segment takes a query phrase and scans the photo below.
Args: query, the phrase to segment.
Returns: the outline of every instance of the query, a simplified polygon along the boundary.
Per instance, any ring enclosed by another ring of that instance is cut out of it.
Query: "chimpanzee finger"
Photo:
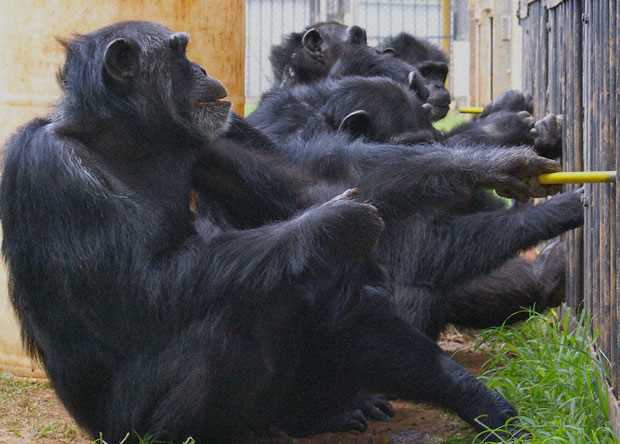
[[[543,174],[557,172],[561,171],[561,166],[559,162],[543,157],[539,156],[535,156],[529,160],[526,169],[525,173],[522,177],[526,177],[537,176]]]

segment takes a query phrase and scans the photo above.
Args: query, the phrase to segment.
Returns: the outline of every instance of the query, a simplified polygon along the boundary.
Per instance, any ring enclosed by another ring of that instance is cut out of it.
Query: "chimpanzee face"
[[[104,57],[104,66],[106,78],[110,80],[114,86],[123,88],[131,100],[153,121],[152,115],[156,112],[161,119],[171,119],[199,130],[208,138],[214,137],[227,121],[230,113],[230,102],[220,100],[228,94],[220,82],[210,77],[203,68],[187,58],[186,53],[189,37],[186,33],[173,33],[162,27],[155,32],[138,36],[116,38],[107,45]]]
[[[448,112],[451,99],[450,95],[445,86],[445,82],[448,74],[448,67],[446,63],[434,61],[425,61],[415,65],[425,81],[429,94],[427,102],[432,105],[431,118],[433,121],[443,118]]]

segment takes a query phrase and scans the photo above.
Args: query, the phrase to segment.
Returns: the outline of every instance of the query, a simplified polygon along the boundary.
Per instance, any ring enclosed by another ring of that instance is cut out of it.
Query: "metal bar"
[[[584,172],[562,172],[539,175],[537,180],[542,184],[548,185],[551,184],[571,184],[594,183],[601,183],[614,182],[616,179],[616,171],[588,171]]]

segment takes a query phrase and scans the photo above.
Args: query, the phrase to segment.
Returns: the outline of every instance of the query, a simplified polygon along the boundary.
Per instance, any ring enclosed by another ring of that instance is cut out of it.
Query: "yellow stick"
[[[481,107],[462,107],[458,109],[460,113],[475,114],[479,114],[482,112],[483,108]]]
[[[539,182],[546,185],[551,184],[572,184],[593,183],[614,182],[616,178],[616,171],[588,171],[584,172],[562,172],[539,175],[538,178]]]

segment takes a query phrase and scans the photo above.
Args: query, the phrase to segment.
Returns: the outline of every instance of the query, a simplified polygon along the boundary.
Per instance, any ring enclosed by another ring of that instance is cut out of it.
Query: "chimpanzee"
[[[269,57],[272,67],[275,85],[288,85],[313,82],[325,78],[345,47],[363,45],[368,44],[365,30],[357,26],[348,26],[335,22],[324,22],[308,26],[300,33],[293,32],[283,37],[283,43],[273,46]]]
[[[310,85],[291,87],[275,88],[264,94],[257,109],[248,117],[248,122],[278,144],[295,144],[297,140],[304,140],[326,132],[339,132],[354,137],[365,137],[373,141],[410,143],[432,141],[442,136],[433,127],[423,103],[412,90],[416,91],[417,84],[406,86],[384,77],[360,77],[352,76],[336,80],[328,80]],[[275,118],[282,114],[285,118]]]
[[[504,215],[504,203],[484,190],[476,190],[470,198],[458,203],[455,207],[443,206],[389,225],[379,245],[380,257],[385,264],[398,291],[394,292],[400,313],[428,335],[435,338],[448,321],[464,325],[478,326],[499,325],[524,306],[546,308],[556,300],[550,296],[555,289],[544,284],[547,280],[554,281],[562,268],[547,269],[550,276],[541,277],[531,265],[518,258],[512,259],[488,276],[483,272],[475,274],[476,281],[466,283],[447,278],[448,287],[444,288],[436,275],[446,262],[459,261],[468,262],[467,254],[460,249],[491,255],[495,245],[475,245],[464,230],[462,242],[471,242],[468,248],[455,241],[447,246],[441,226],[451,226],[452,220],[493,217],[494,212]],[[336,82],[327,82],[313,86],[273,90],[264,95],[256,111],[247,120],[273,141],[275,149],[281,150],[295,163],[309,170],[318,168],[322,177],[333,181],[344,180],[349,173],[353,146],[364,150],[381,149],[377,144],[339,140],[349,148],[338,151],[324,148],[337,143],[329,139],[336,137],[352,115],[358,123],[355,133],[375,142],[402,141],[409,144],[407,134],[417,134],[407,130],[412,127],[411,115],[420,114],[419,104],[412,100],[397,99],[384,91],[390,88],[403,91],[402,86],[381,78],[361,78],[349,77]],[[445,142],[456,150],[474,141],[493,143],[495,137],[504,137],[502,145],[531,137],[530,129],[534,122],[530,115],[498,110],[465,131],[457,134],[460,142],[448,137]],[[426,264],[427,269],[416,270],[414,257],[436,254],[431,261],[436,267]],[[506,297],[498,301],[497,283],[511,273],[512,279],[504,281]],[[532,188],[524,192],[511,188],[508,193],[522,199],[533,193]],[[508,240],[519,235],[498,226],[499,234]],[[459,320],[457,311],[451,308],[455,299],[455,307],[472,307]],[[520,124],[505,128],[497,127],[506,117]],[[340,115],[348,118],[333,122],[332,107],[337,107]],[[536,192],[540,197],[548,192],[538,185]],[[380,123],[385,121],[384,131],[376,130]],[[486,285],[489,291],[477,296]],[[412,97],[404,91],[399,97]],[[512,257],[516,256],[519,250],[513,250]],[[419,282],[426,282],[419,291]],[[488,233],[490,240],[496,233]],[[286,114],[286,119],[276,118]]]
[[[437,47],[431,43],[423,39],[414,37],[410,34],[404,32],[395,36],[384,39],[377,48],[380,52],[392,54],[396,57],[403,60],[416,68],[425,80],[430,93],[429,102],[433,107],[432,119],[437,120],[443,118],[448,112],[451,99],[449,93],[445,87],[445,83],[449,69],[449,61],[445,54]]]
[[[445,82],[449,68],[448,58],[438,47],[427,41],[404,32],[395,36],[386,38],[377,48],[378,53],[390,54],[416,68],[417,72],[424,78],[429,94],[428,103],[433,106],[431,116],[434,121],[446,116],[451,98],[445,86]],[[500,129],[495,133],[499,135],[500,140],[493,143],[506,143],[507,133],[516,122],[513,114],[522,112],[522,116],[533,113],[533,105],[531,96],[526,96],[518,91],[512,90],[506,92],[484,108],[479,118],[486,119],[486,127],[491,131],[495,128]],[[535,123],[535,128],[531,129],[531,138],[536,139],[535,148],[538,153],[543,156],[556,159],[561,156],[561,140],[556,135],[560,132],[561,124],[561,117],[554,115],[549,115]],[[475,134],[480,134],[477,127],[477,120],[463,125],[454,131],[453,134],[474,128]],[[383,75],[397,72],[398,68],[392,63],[390,68],[385,67]],[[350,59],[349,63],[357,63],[357,70],[363,70],[354,59]],[[508,111],[500,116],[490,116],[494,113]],[[529,143],[521,140],[515,143]],[[361,75],[359,71],[355,74]]]
[[[424,103],[425,87],[416,80],[415,72],[410,71],[409,84],[397,80],[408,71],[401,66],[381,64],[386,56],[365,51],[368,56],[363,66],[388,66],[380,77],[363,77],[346,75],[337,80],[329,79],[309,85],[274,88],[264,94],[257,108],[248,118],[249,123],[278,145],[292,145],[293,150],[298,139],[306,140],[324,132],[343,132],[354,137],[363,137],[376,142],[414,143],[440,141],[450,146],[458,146],[470,144],[493,146],[514,146],[531,145],[538,152],[545,152],[544,147],[553,144],[561,144],[560,125],[542,125],[545,121],[557,122],[559,117],[551,115],[538,122],[525,110],[517,112],[504,109],[498,106],[482,118],[464,124],[446,133],[441,133],[433,128],[429,114],[431,110],[428,103]],[[497,99],[500,104],[504,95]]]
[[[549,297],[558,291],[547,282],[556,282],[563,272],[562,261],[534,272],[536,266],[516,257],[486,276],[480,276],[447,296],[451,322],[466,326],[483,327],[520,320],[527,314],[521,308],[536,306],[539,310],[557,304],[557,297]],[[361,45],[350,45],[343,48],[339,58],[330,71],[328,77],[337,79],[349,76],[380,76],[389,78],[406,85],[424,101],[430,101],[423,108],[431,107],[431,119],[444,116],[449,97],[443,85],[448,67],[447,60],[441,51],[430,43],[406,34],[391,39],[397,49],[389,47],[376,49]],[[445,134],[429,129],[427,124],[420,132],[409,125],[408,137],[401,139],[407,142],[441,140],[448,144],[479,143],[494,145],[516,146],[523,144],[532,145],[539,154],[551,158],[557,158],[561,153],[560,116],[550,115],[536,122],[531,116],[533,110],[531,97],[527,97],[517,91],[508,91],[485,107],[480,117],[465,123]],[[402,115],[419,114],[424,117],[418,107],[408,110],[396,105],[397,112],[370,112],[364,109],[353,109],[345,104],[351,118],[349,123],[340,128],[375,140],[377,135],[370,124],[372,119],[381,116],[381,120],[400,119]],[[285,134],[291,135],[286,130],[305,119],[273,120]],[[492,204],[493,208],[500,208],[503,203],[489,197],[482,207]],[[380,92],[366,90],[368,103],[381,96]],[[424,70],[430,81],[422,78],[418,70],[406,61],[414,63]],[[316,131],[316,125],[308,125],[303,132]],[[300,111],[304,110],[307,97],[302,97]],[[435,99],[429,98],[429,88],[435,92]],[[271,91],[270,96],[277,96],[283,92]],[[320,119],[321,113],[316,113],[314,120]],[[319,97],[321,88],[317,87],[316,93]],[[399,126],[391,124],[384,128]]]
[[[26,346],[42,361],[58,395],[73,417],[92,435],[102,434],[110,442],[134,442],[131,432],[161,440],[182,440],[191,435],[199,442],[222,443],[257,442],[275,427],[296,435],[360,427],[360,413],[351,405],[360,390],[437,403],[451,409],[477,428],[501,426],[516,413],[498,393],[489,390],[440,350],[436,344],[399,317],[393,309],[384,276],[372,253],[382,229],[414,212],[422,218],[438,205],[452,208],[481,186],[527,188],[521,179],[556,169],[556,164],[527,150],[382,145],[378,148],[337,134],[324,149],[345,156],[350,175],[340,184],[323,183],[265,157],[269,153],[249,150],[234,140],[215,137],[227,127],[229,108],[223,86],[185,56],[189,36],[150,22],[122,22],[66,42],[66,61],[59,75],[63,98],[48,117],[35,119],[17,131],[7,143],[0,194],[4,255],[10,271],[12,302],[19,317]],[[431,266],[437,279],[458,281],[500,263],[517,248],[523,248],[580,223],[580,197],[573,193],[551,199],[538,207],[442,223],[447,231],[434,259],[423,248],[412,257],[417,267]],[[291,218],[244,230],[218,226],[205,217],[194,218],[188,204],[192,179],[211,188],[220,208],[231,205],[224,189],[244,188],[247,207],[280,200]],[[454,241],[463,247],[493,243],[493,251],[435,267],[444,246]],[[515,235],[503,243],[495,224]],[[192,170],[201,167],[208,169],[199,182]],[[360,189],[337,194],[354,184]]]

